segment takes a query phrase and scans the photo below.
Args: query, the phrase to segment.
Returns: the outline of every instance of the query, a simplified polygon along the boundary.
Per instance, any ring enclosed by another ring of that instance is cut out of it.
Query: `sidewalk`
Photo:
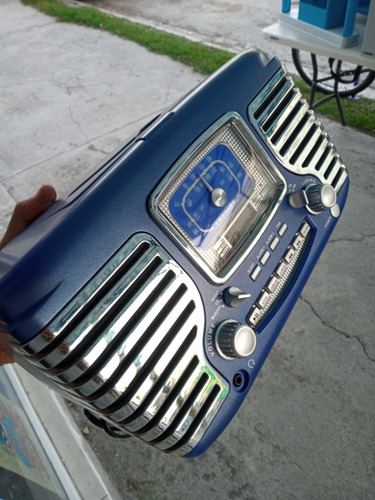
[[[223,434],[205,454],[189,461],[165,455],[136,439],[116,440],[94,427],[83,417],[80,409],[69,405],[69,410],[115,489],[123,500],[175,500],[197,498],[204,500],[253,499],[332,499],[373,498],[375,494],[374,458],[375,426],[375,384],[374,295],[375,185],[374,138],[323,119],[326,128],[348,168],[351,179],[351,190],[346,208],[335,232],[278,341],[241,409]],[[17,0],[3,0],[0,5],[0,131],[0,231],[4,230],[15,202],[33,194],[42,183],[52,183],[60,195],[106,155],[122,143],[158,112],[195,86],[203,77],[167,57],[153,54],[135,44],[98,30],[60,23]],[[275,21],[265,17],[279,11],[280,1],[264,2],[264,13],[257,12],[262,26]],[[271,52],[273,45],[266,47],[260,39],[258,47]],[[249,36],[260,27],[249,27]],[[64,435],[64,440],[75,439],[73,435]],[[172,2],[178,16],[178,2]],[[141,6],[145,1],[129,2]]]

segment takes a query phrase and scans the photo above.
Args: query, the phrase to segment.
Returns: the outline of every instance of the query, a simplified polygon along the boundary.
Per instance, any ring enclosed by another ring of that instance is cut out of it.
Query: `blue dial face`
[[[196,246],[206,248],[215,238],[235,208],[252,187],[252,181],[230,149],[222,143],[212,149],[194,168],[174,193],[169,202],[169,210],[171,215]]]

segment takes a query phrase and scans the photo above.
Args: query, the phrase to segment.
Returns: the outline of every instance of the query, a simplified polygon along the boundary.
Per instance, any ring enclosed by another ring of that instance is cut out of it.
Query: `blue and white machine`
[[[0,252],[0,313],[2,328],[12,336],[18,361],[30,372],[110,424],[140,438],[163,451],[186,457],[198,456],[219,436],[241,405],[289,315],[341,214],[349,186],[348,174],[333,144],[277,59],[269,59],[261,52],[249,51],[235,57],[95,169],[64,200],[60,200]]]

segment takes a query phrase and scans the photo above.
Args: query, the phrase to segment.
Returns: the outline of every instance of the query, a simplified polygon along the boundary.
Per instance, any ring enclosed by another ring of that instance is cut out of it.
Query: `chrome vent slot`
[[[285,168],[298,175],[314,175],[323,183],[331,184],[338,194],[347,177],[347,171],[334,146],[330,141],[320,122],[316,120],[315,114],[310,108],[298,89],[294,88],[294,84],[291,78],[286,76],[284,69],[280,69],[252,102],[248,106],[249,119],[256,129]]]
[[[208,365],[203,348],[204,322],[204,309],[200,295],[194,283],[153,238],[144,233],[132,237],[124,246],[98,273],[60,313],[45,330],[27,344],[17,348],[24,359],[45,374],[50,385],[62,392],[65,396],[79,403],[117,427],[122,428],[166,452],[181,455],[188,453],[198,444],[219,409],[229,390],[227,382]]]

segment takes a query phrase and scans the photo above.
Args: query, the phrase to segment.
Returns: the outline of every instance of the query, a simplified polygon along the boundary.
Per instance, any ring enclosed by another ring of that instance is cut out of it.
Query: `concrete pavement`
[[[375,396],[374,283],[375,197],[374,138],[324,119],[324,125],[348,167],[351,180],[351,189],[346,209],[320,261],[243,406],[225,432],[203,456],[188,461],[165,455],[135,439],[115,440],[93,427],[82,416],[81,410],[69,405],[71,411],[120,498],[156,500],[199,498],[204,500],[251,499],[367,499],[375,496]],[[0,131],[0,230],[4,230],[15,201],[31,195],[44,182],[55,184],[60,195],[107,154],[123,142],[160,110],[195,86],[203,77],[167,57],[153,54],[135,44],[100,31],[61,23],[15,0],[3,0],[0,6]],[[257,11],[263,24],[275,22],[265,16],[279,11],[279,1],[262,2]],[[271,52],[272,48],[256,37],[258,47]],[[178,2],[170,2],[176,10],[178,15]],[[249,26],[249,35],[259,28]],[[209,2],[219,9],[221,2]],[[225,2],[235,9],[236,3]]]

